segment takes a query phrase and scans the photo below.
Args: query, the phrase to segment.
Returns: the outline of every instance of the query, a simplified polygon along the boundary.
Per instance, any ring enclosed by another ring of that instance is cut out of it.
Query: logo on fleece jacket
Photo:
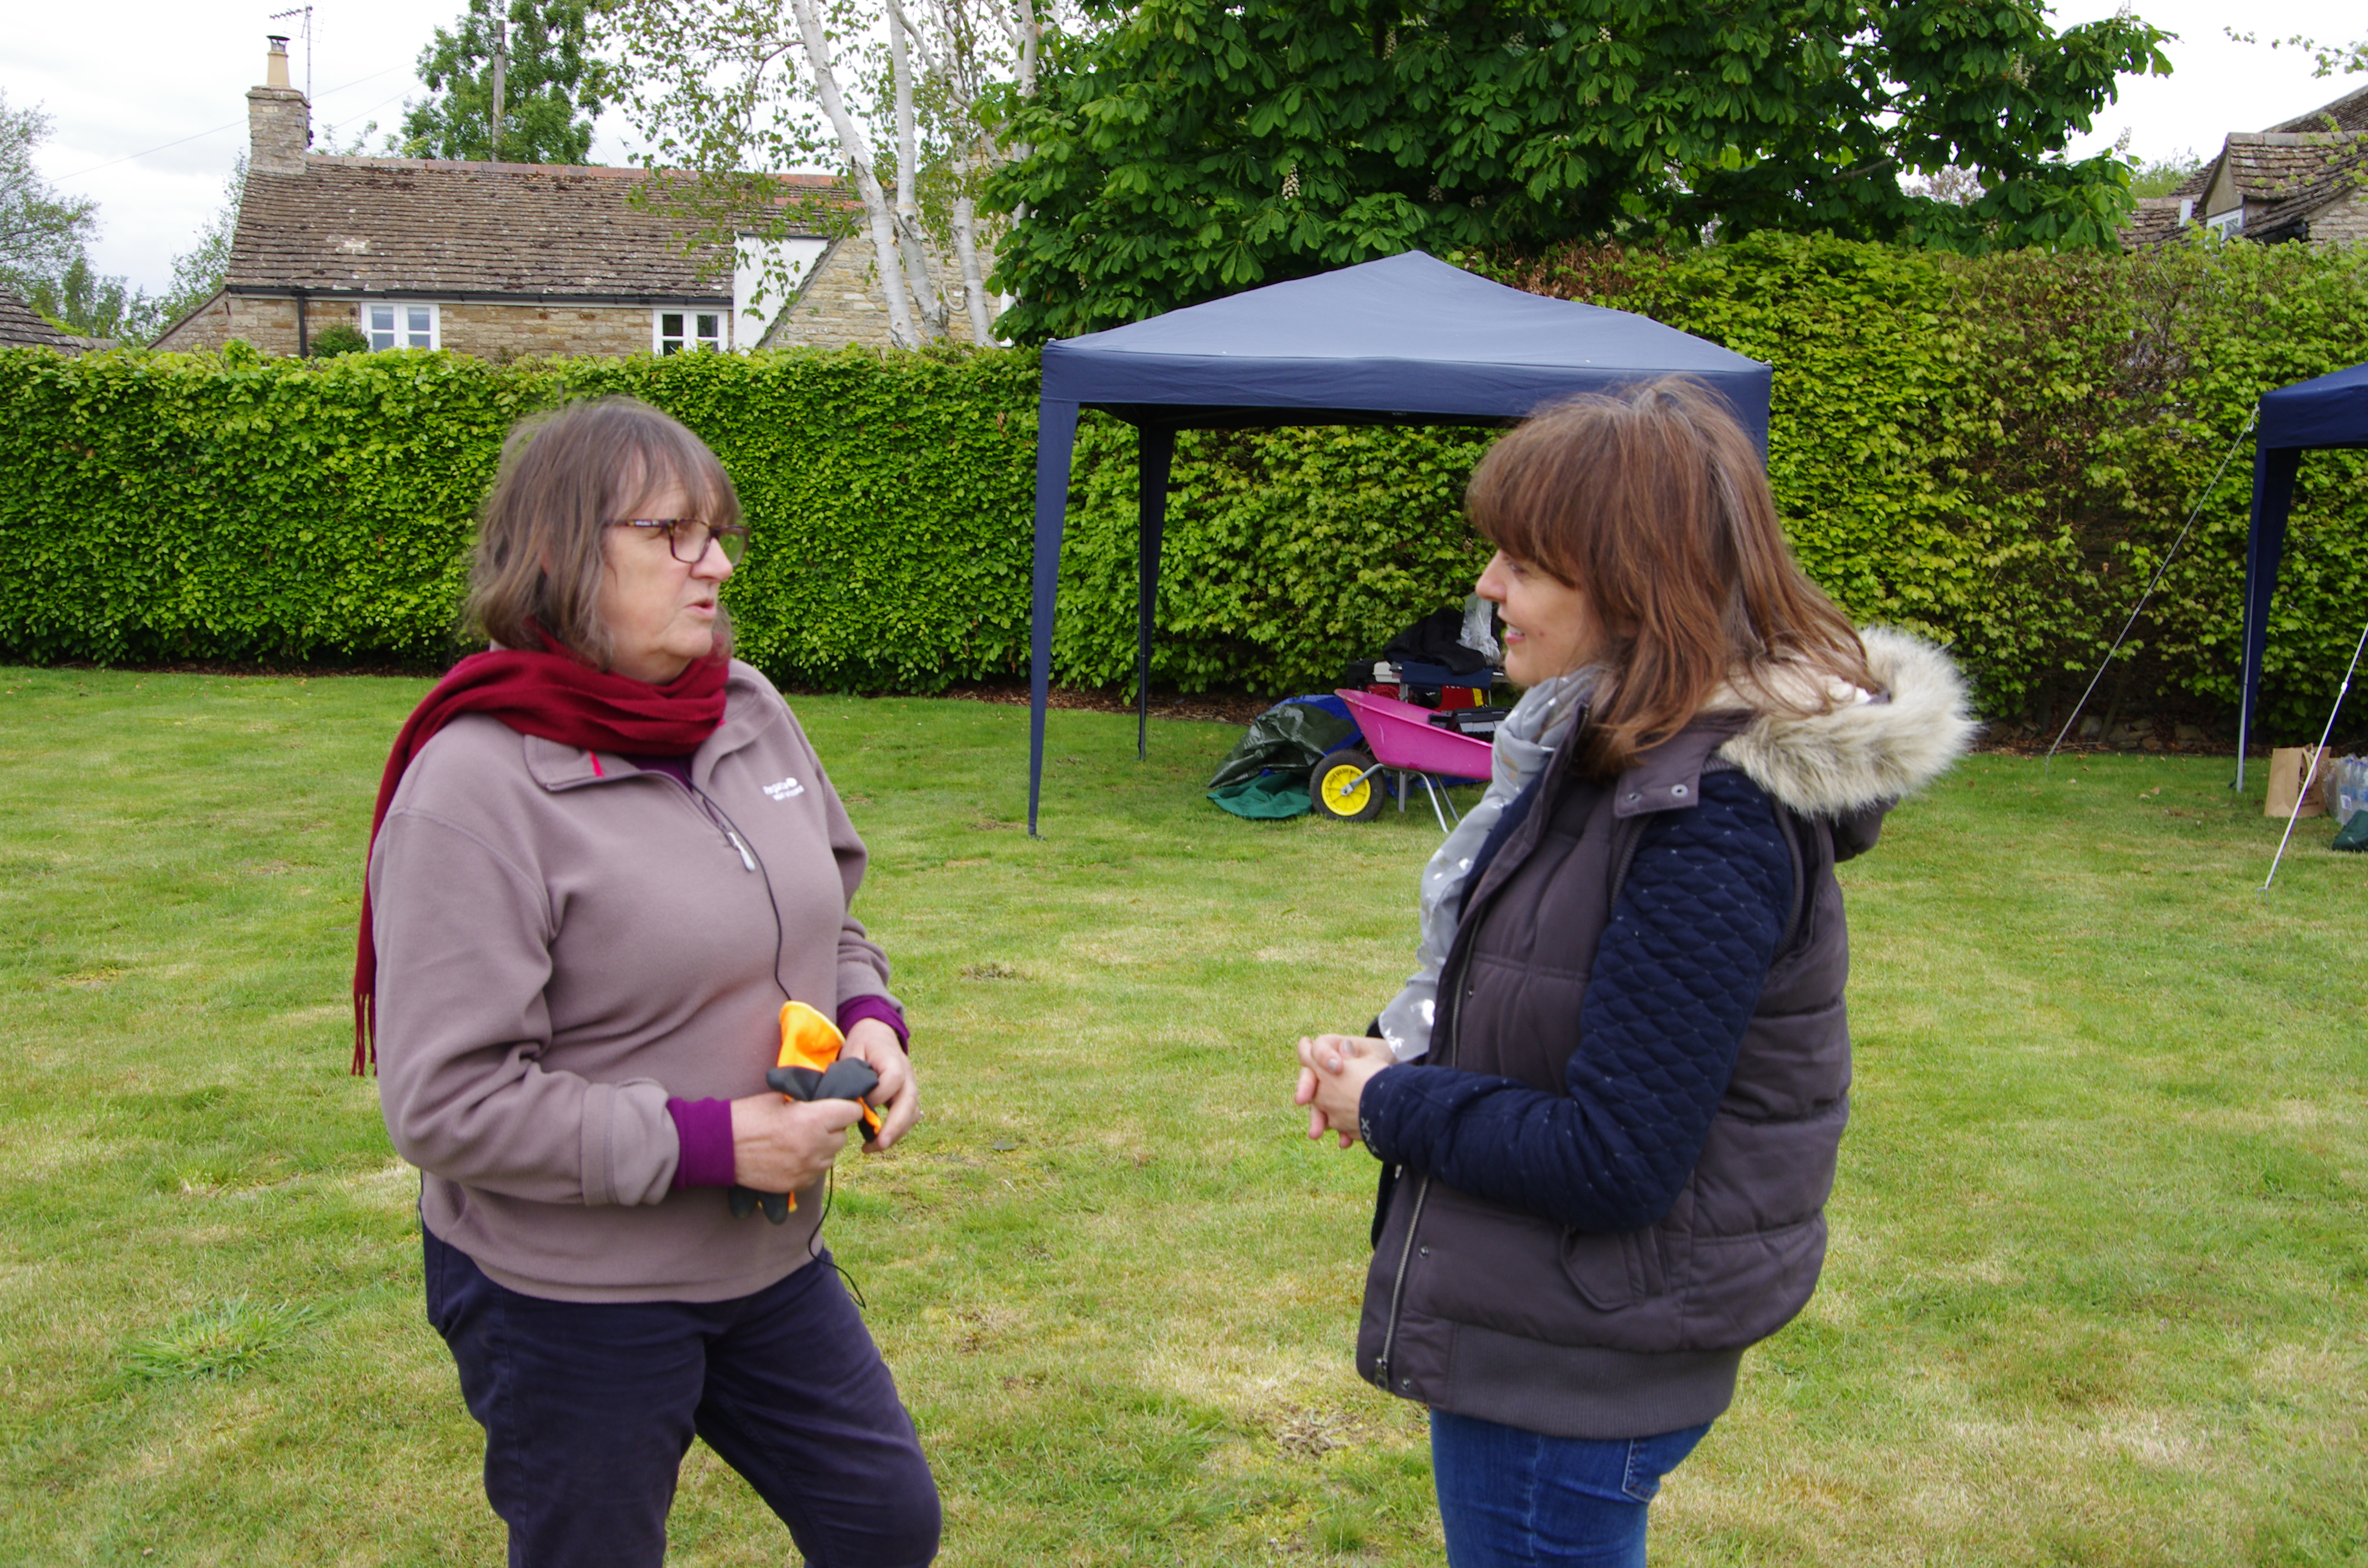
[[[793,777],[789,777],[778,782],[763,786],[764,792],[774,801],[778,801],[802,795],[804,791],[804,786]]]

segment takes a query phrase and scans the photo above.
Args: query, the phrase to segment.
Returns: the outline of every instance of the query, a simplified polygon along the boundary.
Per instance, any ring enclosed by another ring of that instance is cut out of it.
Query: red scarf
[[[541,652],[493,650],[460,661],[416,708],[395,738],[376,798],[370,836],[372,846],[408,764],[450,720],[465,712],[485,712],[517,733],[592,751],[655,756],[689,755],[717,729],[724,714],[727,660],[700,659],[670,684],[658,686],[593,669],[545,634]],[[375,1065],[375,951],[365,853],[365,881],[353,985],[356,1037],[352,1071],[359,1075]]]

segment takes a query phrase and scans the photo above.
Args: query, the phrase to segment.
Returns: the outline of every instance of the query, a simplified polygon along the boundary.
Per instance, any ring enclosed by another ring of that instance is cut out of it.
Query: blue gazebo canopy
[[[1036,832],[1060,551],[1078,410],[1097,406],[1139,426],[1138,753],[1147,710],[1150,642],[1168,480],[1177,429],[1323,424],[1495,424],[1513,422],[1558,399],[1677,373],[1692,377],[1723,397],[1766,450],[1771,367],[1639,315],[1535,295],[1491,282],[1417,251],[1185,307],[1146,321],[1044,346],[1039,432],[1032,631],[1030,833]]]
[[[2240,784],[2250,719],[2257,709],[2267,640],[2268,616],[2283,556],[2293,494],[2303,452],[2312,449],[2368,447],[2368,363],[2269,392],[2260,398],[2244,601],[2244,647],[2237,756]]]

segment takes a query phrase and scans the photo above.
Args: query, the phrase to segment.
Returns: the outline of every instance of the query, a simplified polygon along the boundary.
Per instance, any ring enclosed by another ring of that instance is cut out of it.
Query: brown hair
[[[1696,381],[1669,377],[1613,396],[1585,396],[1542,412],[1496,443],[1474,472],[1466,491],[1465,508],[1479,533],[1504,553],[1584,592],[1601,628],[1603,677],[1594,691],[1577,763],[1590,778],[1610,778],[1680,729],[1728,686],[1738,695],[1735,706],[1805,714],[1827,710],[1831,681],[1873,689],[1862,646],[1845,615],[1798,566],[1782,529],[1758,449],[1722,401]]]
[[[671,484],[680,484],[699,517],[719,526],[740,521],[736,493],[718,459],[695,434],[664,413],[633,398],[608,397],[572,404],[519,421],[507,438],[497,476],[483,505],[464,627],[502,647],[534,650],[537,627],[594,666],[607,668],[613,648],[597,610],[609,524],[631,518]],[[718,608],[715,656],[727,656],[732,641],[728,614]]]

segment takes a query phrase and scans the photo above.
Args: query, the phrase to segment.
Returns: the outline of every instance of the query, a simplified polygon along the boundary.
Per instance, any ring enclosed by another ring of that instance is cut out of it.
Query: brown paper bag
[[[2271,754],[2265,816],[2283,819],[2295,814],[2305,817],[2323,815],[2327,810],[2316,774],[2318,747],[2274,748]]]

